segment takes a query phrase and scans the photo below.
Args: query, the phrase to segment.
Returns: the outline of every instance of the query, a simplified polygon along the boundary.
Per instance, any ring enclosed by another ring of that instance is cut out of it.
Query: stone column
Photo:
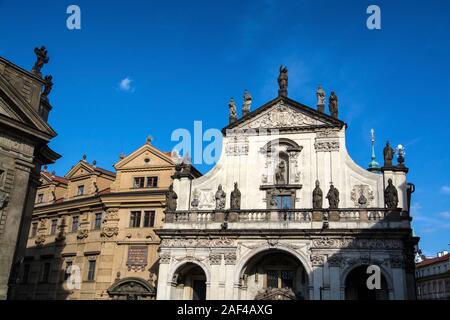
[[[336,255],[331,255],[328,259],[329,271],[330,281],[329,286],[330,284],[330,292],[329,299],[336,300],[340,300],[341,298],[340,287],[341,286],[340,279],[340,273],[341,257],[340,257]]]
[[[28,189],[29,177],[32,166],[24,161],[20,160],[15,162],[15,170],[13,184],[11,192],[9,195],[9,201],[2,213],[6,218],[1,220],[5,225],[2,227],[3,231],[0,235],[0,299],[3,300],[7,298],[8,286],[10,272],[12,269],[17,242],[19,239],[19,229],[25,212],[27,196],[31,196]],[[32,215],[30,211],[28,215]]]
[[[158,276],[157,290],[157,294],[156,299],[159,300],[170,300],[170,292],[172,288],[172,279],[169,278],[170,263],[170,253],[164,253],[160,255],[160,262]]]
[[[219,287],[219,280],[220,272],[222,261],[222,254],[219,252],[212,252],[209,257],[210,269],[211,271],[210,276],[209,299],[212,300],[220,300],[218,289]]]
[[[311,260],[313,268],[313,296],[310,298],[313,300],[320,300],[321,294],[321,288],[323,288],[324,284],[323,278],[323,274],[324,256],[319,254],[312,254],[311,256]],[[322,294],[322,299],[324,299],[323,295],[323,291]]]
[[[225,264],[225,278],[225,295],[224,299],[227,300],[232,300],[233,298],[234,284],[234,272],[236,261],[236,253],[234,252],[228,252],[224,254]]]

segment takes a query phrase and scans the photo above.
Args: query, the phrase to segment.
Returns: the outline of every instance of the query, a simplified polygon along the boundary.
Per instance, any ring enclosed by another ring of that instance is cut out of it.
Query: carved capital
[[[315,266],[320,267],[318,266],[323,266],[325,260],[325,256],[323,255],[318,255],[313,254],[310,258],[312,265]]]
[[[210,265],[220,265],[222,260],[222,254],[210,254],[209,259]]]
[[[225,253],[224,255],[225,265],[234,265],[236,262],[236,258],[237,258],[235,253]]]

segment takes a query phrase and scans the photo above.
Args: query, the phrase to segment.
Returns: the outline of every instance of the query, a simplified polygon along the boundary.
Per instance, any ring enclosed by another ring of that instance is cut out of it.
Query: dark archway
[[[151,300],[155,299],[156,294],[156,290],[151,284],[144,280],[140,278],[130,277],[119,280],[112,284],[110,288],[107,291],[109,295],[112,299],[119,300]]]
[[[205,273],[202,268],[198,265],[190,262],[185,264],[178,268],[173,277],[171,292],[171,299],[176,300],[207,300],[207,278]]]
[[[388,300],[389,296],[388,287],[386,279],[381,272],[381,289],[374,289],[370,290],[367,285],[367,280],[370,275],[367,272],[368,265],[363,265],[353,269],[347,276],[345,282],[345,300]]]
[[[295,256],[280,250],[272,249],[257,254],[246,263],[242,272],[240,285],[242,297],[244,299],[271,300],[296,300],[305,299],[308,295],[308,276],[305,269],[300,261]]]

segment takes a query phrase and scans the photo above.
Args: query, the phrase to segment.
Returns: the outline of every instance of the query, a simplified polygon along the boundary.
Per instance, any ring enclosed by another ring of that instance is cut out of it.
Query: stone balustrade
[[[309,222],[313,221],[348,222],[368,222],[397,221],[405,219],[409,219],[409,216],[402,215],[401,209],[390,210],[385,208],[351,208],[347,209],[337,209],[333,210],[325,209],[320,210],[304,209],[296,209],[274,210],[269,209],[251,210],[203,210],[166,212],[165,223],[190,223],[197,222],[201,223],[218,222],[222,222],[226,221],[230,223],[238,222],[243,223],[274,222]]]

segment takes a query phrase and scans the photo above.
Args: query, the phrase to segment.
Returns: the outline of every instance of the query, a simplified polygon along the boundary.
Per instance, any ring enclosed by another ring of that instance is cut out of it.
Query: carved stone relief
[[[313,125],[317,124],[317,121],[301,113],[286,105],[282,102],[274,107],[257,118],[243,125],[242,128],[247,129],[254,128],[252,129],[261,128],[276,128],[295,127]]]
[[[402,244],[401,240],[391,239],[348,239],[330,238],[324,237],[326,238],[314,239],[312,243],[312,247],[317,248],[354,248],[377,249],[398,249],[402,248]]]
[[[352,188],[351,195],[351,199],[356,207],[364,208],[370,206],[372,203],[374,199],[374,195],[372,190],[371,189],[368,185],[356,185]]]

